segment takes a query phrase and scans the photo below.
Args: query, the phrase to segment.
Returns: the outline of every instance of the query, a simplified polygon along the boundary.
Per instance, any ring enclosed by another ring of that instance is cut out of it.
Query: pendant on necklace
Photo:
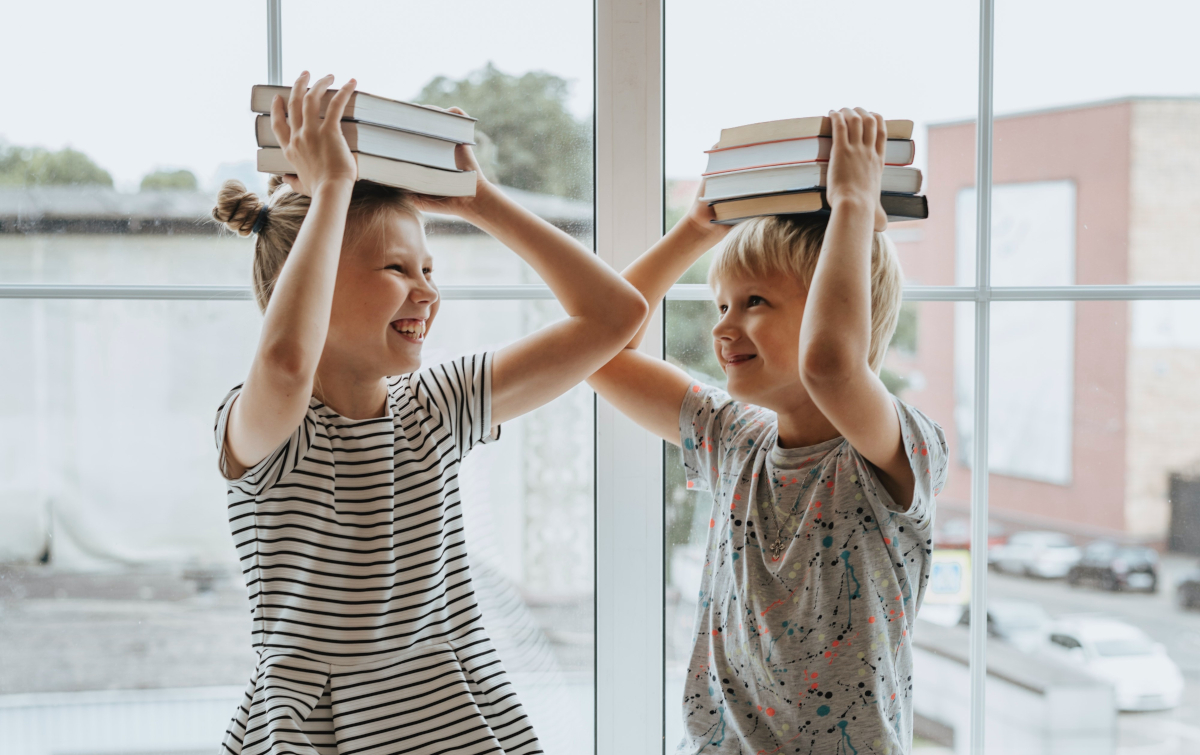
[[[772,556],[773,560],[778,560],[784,549],[784,544],[782,539],[777,538],[771,547]]]

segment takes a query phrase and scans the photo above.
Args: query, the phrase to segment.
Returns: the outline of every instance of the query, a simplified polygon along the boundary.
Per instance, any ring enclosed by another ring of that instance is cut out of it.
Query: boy
[[[711,490],[714,502],[684,702],[685,737],[677,753],[901,754],[911,748],[912,712],[911,633],[929,575],[934,497],[944,484],[947,458],[943,432],[933,421],[889,394],[877,375],[900,311],[901,276],[879,200],[886,132],[881,116],[847,109],[831,113],[834,142],[826,196],[832,209],[828,219],[770,217],[742,222],[714,261],[709,277],[720,315],[713,332],[715,353],[728,379],[728,393],[693,381],[682,370],[636,351],[646,324],[626,349],[588,380],[600,394],[648,430],[682,447],[689,488]],[[660,300],[673,282],[729,229],[709,222],[712,209],[697,201],[685,219],[622,274],[651,302]]]

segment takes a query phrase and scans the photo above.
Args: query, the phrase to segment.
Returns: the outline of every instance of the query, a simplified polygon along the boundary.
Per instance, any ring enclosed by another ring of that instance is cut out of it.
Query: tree
[[[113,186],[112,176],[93,162],[84,154],[68,147],[55,152],[37,147],[30,148],[0,144],[0,185],[92,185]]]
[[[529,72],[517,77],[501,72],[490,63],[459,81],[440,76],[430,81],[415,98],[417,102],[443,107],[457,106],[480,121],[477,133],[485,134],[476,150],[485,173],[495,182],[520,189],[589,201],[592,195],[592,119],[577,120],[566,107],[570,83],[559,77],[545,72]]]
[[[191,171],[184,169],[171,171],[159,170],[147,174],[142,180],[139,191],[160,190],[182,190],[195,191],[198,187],[198,182],[195,176]]]

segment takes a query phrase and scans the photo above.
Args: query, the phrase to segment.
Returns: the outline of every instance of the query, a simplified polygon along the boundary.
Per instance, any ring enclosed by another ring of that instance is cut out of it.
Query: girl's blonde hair
[[[823,243],[828,219],[797,216],[769,216],[744,221],[735,228],[715,257],[708,273],[708,282],[711,287],[720,279],[741,278],[766,278],[784,274],[796,280],[807,290],[810,286]],[[901,306],[903,277],[893,242],[883,233],[874,233],[871,252],[871,337],[868,359],[871,369],[878,373],[882,367],[888,344],[896,328]]]
[[[291,190],[279,176],[271,176],[266,203],[237,180],[227,180],[218,192],[216,205],[211,212],[213,218],[241,236],[251,236],[262,210],[267,207],[255,239],[253,267],[253,285],[255,298],[261,312],[265,312],[275,284],[311,204],[310,197]],[[354,187],[348,213],[342,248],[351,246],[365,238],[379,235],[389,213],[402,213],[422,222],[422,216],[410,192],[365,181],[357,181]]]

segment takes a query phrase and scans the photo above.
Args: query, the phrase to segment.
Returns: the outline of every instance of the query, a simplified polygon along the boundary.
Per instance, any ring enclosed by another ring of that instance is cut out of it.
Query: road
[[[1196,564],[1196,559],[1167,555],[1161,562],[1158,594],[1112,593],[1090,588],[1072,588],[1062,580],[1041,580],[1001,574],[992,569],[988,576],[988,589],[991,596],[1030,600],[1041,604],[1052,617],[1083,613],[1101,614],[1120,619],[1140,628],[1155,640],[1164,644],[1168,653],[1182,669],[1187,684],[1182,705],[1173,711],[1150,713],[1124,713],[1119,716],[1118,755],[1193,755],[1200,752],[1200,611],[1183,611],[1175,605],[1175,583]]]

